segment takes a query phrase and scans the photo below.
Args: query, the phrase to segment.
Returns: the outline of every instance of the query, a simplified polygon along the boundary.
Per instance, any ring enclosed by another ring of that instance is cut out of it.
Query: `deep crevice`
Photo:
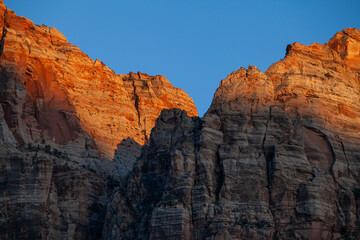
[[[263,155],[264,153],[267,169],[267,176],[268,182],[268,186],[269,188],[274,174],[275,168],[275,163],[274,158],[275,148],[274,146],[266,147],[265,149],[265,143],[267,135],[268,126],[271,118],[271,112],[272,110],[270,105],[269,109],[269,113],[268,118],[266,122],[264,136],[262,140],[261,147],[262,145]],[[270,193],[270,188],[269,191]]]
[[[138,124],[140,128],[140,118],[139,103],[139,99],[140,101],[139,97],[136,92],[135,80],[132,80],[133,90],[133,95],[135,103],[134,105],[137,112],[138,118]]]
[[[4,49],[4,45],[5,39],[7,32],[7,28],[4,26],[6,25],[4,25],[2,33],[2,36],[0,42],[0,59],[1,57]]]
[[[272,108],[271,110],[272,106],[270,106],[269,109],[269,113],[268,118],[266,122],[265,127],[264,136],[261,143],[262,149],[264,152],[264,146],[267,135],[268,126],[271,116]],[[264,153],[265,155],[265,152]]]
[[[219,152],[219,146],[218,149],[216,153],[216,166],[215,170],[216,182],[215,194],[216,202],[217,204],[219,202],[221,190],[224,183],[224,171],[222,163],[220,159]]]
[[[3,21],[4,26],[2,32],[2,36],[0,42],[0,60],[2,55],[4,49],[4,45],[5,39],[7,32],[6,23],[6,19],[7,11],[6,13],[7,8],[4,12]]]
[[[193,194],[193,190],[197,184],[197,177],[199,173],[198,160],[198,155],[200,148],[200,144],[199,142],[201,137],[202,131],[202,120],[199,118],[195,118],[195,127],[193,130],[193,140],[195,148],[194,149],[195,165],[195,169],[193,173],[193,182],[191,188],[192,188],[190,192],[190,197],[191,217],[191,231],[193,232],[195,220],[194,215],[195,210],[194,209]]]
[[[272,184],[276,168],[275,151],[275,146],[271,146],[265,147],[265,144],[267,136],[268,126],[271,119],[272,111],[272,106],[270,106],[269,109],[269,113],[268,118],[266,122],[265,130],[261,145],[263,152],[266,164],[266,170],[267,178],[268,186],[267,184],[268,192],[268,203],[269,209],[272,214],[272,219],[274,223],[275,224],[274,229],[278,229],[278,225],[277,224],[274,220],[274,213],[272,209],[273,204],[272,201],[272,195],[271,184]],[[279,234],[275,232],[273,236],[274,239]]]
[[[265,160],[266,158],[267,175],[269,191],[270,191],[270,186],[272,182],[274,177],[274,173],[276,168],[275,153],[275,147],[273,146],[271,146],[264,149]]]
[[[344,145],[342,141],[340,141],[341,147],[344,154],[345,159],[347,164],[347,170],[350,178],[350,176],[351,172],[348,159],[346,154]]]
[[[336,157],[332,146],[327,136],[324,133],[324,136],[323,136],[329,147],[331,151],[332,159],[332,163],[329,169],[329,173],[330,172],[333,179],[336,184],[338,183],[335,177],[333,169],[334,165],[336,161]]]
[[[269,192],[269,198],[270,196],[270,185],[269,176],[269,172],[268,167],[269,169],[268,162],[273,160],[270,159],[274,157],[274,148],[273,146],[269,148],[265,149],[265,143],[267,135],[268,126],[271,118],[271,112],[272,110],[270,105],[269,109],[269,113],[268,118],[265,125],[264,137],[263,137],[261,145],[265,159],[267,167],[268,182]]]

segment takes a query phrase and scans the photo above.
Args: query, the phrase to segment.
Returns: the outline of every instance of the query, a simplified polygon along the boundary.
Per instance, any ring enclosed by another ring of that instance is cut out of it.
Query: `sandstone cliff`
[[[163,108],[180,108],[185,110],[192,116],[197,116],[197,111],[191,98],[180,89],[174,88],[164,76],[151,76],[141,73],[116,74],[99,60],[93,60],[74,46],[55,28],[36,25],[28,19],[18,16],[0,0],[0,163],[0,239],[100,239],[108,200],[113,190],[130,170],[140,152],[141,145],[146,143],[157,118]],[[111,161],[116,150],[116,157]]]
[[[167,110],[162,112],[151,134],[149,145],[145,148],[132,174],[122,188],[116,192],[108,206],[103,237],[107,239],[304,239],[360,239],[360,233],[360,31],[356,29],[346,29],[336,34],[327,44],[313,44],[306,46],[296,43],[289,45],[284,59],[274,64],[264,73],[252,66],[247,69],[241,68],[222,80],[209,110],[202,119],[188,117],[185,112],[178,110]]]
[[[1,102],[5,112],[6,121],[15,125],[10,127],[19,143],[49,141],[62,145],[70,143],[74,146],[79,134],[84,134],[94,139],[97,149],[108,158],[112,158],[117,145],[124,139],[131,138],[139,144],[143,145],[147,140],[158,116],[162,109],[178,108],[186,110],[190,116],[197,116],[197,111],[191,98],[180,89],[174,88],[164,76],[150,76],[142,73],[116,74],[99,60],[92,60],[77,47],[70,44],[67,40],[59,31],[52,27],[35,25],[30,20],[18,16],[12,11],[6,8],[1,0],[0,7],[0,26],[3,31],[1,63],[3,79],[2,97]]]
[[[285,58],[274,64],[264,73],[252,66],[235,71],[220,83],[208,112],[200,119],[190,98],[182,90],[174,88],[162,75],[153,77],[142,73],[116,74],[98,60],[94,61],[68,42],[64,36],[54,28],[39,26],[7,9],[0,0],[0,104],[0,239],[360,239],[360,33],[358,29],[346,29],[338,33],[326,44],[313,44],[306,46],[296,43],[288,45]]]

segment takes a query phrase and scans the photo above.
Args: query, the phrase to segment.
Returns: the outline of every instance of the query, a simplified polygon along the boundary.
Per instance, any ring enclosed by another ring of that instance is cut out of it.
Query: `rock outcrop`
[[[198,118],[194,103],[182,90],[174,88],[165,77],[134,73],[123,75],[116,74],[98,60],[94,61],[74,46],[55,28],[35,25],[28,19],[17,16],[0,1],[0,168],[0,239],[360,239],[360,30],[348,28],[338,33],[326,44],[313,44],[306,46],[296,43],[288,45],[285,58],[274,64],[264,73],[253,66],[237,70],[221,81],[209,110],[202,119]]]
[[[180,89],[174,88],[164,76],[151,76],[141,73],[116,74],[99,60],[93,60],[74,46],[55,28],[36,25],[28,19],[18,16],[0,0],[0,171],[0,239],[100,239],[102,232],[108,199],[112,194],[113,190],[130,170],[140,152],[141,145],[146,143],[157,118],[163,108],[180,108],[186,110],[190,116],[197,116],[197,111],[191,98]],[[116,149],[117,153],[113,161]]]
[[[18,16],[1,2],[0,13],[0,26],[3,31],[1,43],[2,48],[1,63],[3,79],[2,96],[1,103],[5,111],[5,117],[8,122],[18,122],[12,128],[19,143],[49,141],[64,145],[69,143],[73,145],[79,134],[84,134],[94,139],[97,149],[105,156],[111,159],[118,144],[126,138],[131,138],[141,145],[145,144],[154,125],[162,109],[178,108],[186,110],[190,116],[197,116],[197,111],[192,100],[185,92],[172,86],[170,82],[163,76],[151,76],[142,73],[116,74],[99,60],[92,60],[77,47],[70,44],[67,40],[59,31],[52,27],[35,25],[30,20]]]
[[[302,239],[360,239],[360,64],[359,60],[360,34],[359,29],[346,29],[336,34],[327,44],[313,44],[306,46],[296,43],[289,45],[284,59],[274,64],[264,73],[252,66],[247,69],[241,68],[222,80],[209,110],[202,119],[188,117],[185,112],[178,110],[163,110],[151,134],[149,145],[142,150],[142,154],[127,182],[116,192],[108,205],[103,238],[108,239]]]

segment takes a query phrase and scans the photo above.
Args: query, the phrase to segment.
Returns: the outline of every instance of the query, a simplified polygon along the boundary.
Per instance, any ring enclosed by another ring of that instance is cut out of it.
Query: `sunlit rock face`
[[[54,28],[36,25],[6,8],[0,0],[0,210],[0,239],[339,239],[360,239],[360,33],[358,29],[346,29],[338,33],[326,44],[313,44],[306,46],[296,43],[288,45],[285,58],[274,64],[264,73],[253,66],[235,71],[220,83],[208,112],[201,120],[192,101],[182,90],[174,88],[165,77],[134,73],[123,75],[116,74],[98,60],[94,61],[68,42],[64,36]]]
[[[181,110],[164,110],[158,119],[149,141],[126,184],[115,193],[108,206],[103,234],[104,239],[302,239],[360,239],[360,73],[359,52],[360,42],[358,29],[346,29],[336,34],[327,44],[312,44],[308,46],[295,43],[288,46],[285,58],[274,64],[264,73],[252,66],[247,69],[241,68],[222,80],[208,111],[202,119],[189,117]]]
[[[131,138],[141,145],[146,142],[158,116],[162,109],[180,108],[187,111],[190,116],[197,116],[197,111],[191,98],[182,90],[174,87],[164,76],[151,76],[142,73],[116,74],[102,62],[90,58],[77,47],[70,44],[67,40],[59,31],[52,27],[34,25],[30,20],[18,16],[1,3],[1,12],[0,27],[7,32],[2,41],[1,69],[4,76],[2,91],[5,96],[1,100],[5,113],[5,117],[8,122],[18,122],[10,128],[17,132],[15,137],[21,142],[35,142],[44,140],[63,145],[69,143],[73,144],[79,135],[86,135],[94,139],[97,148],[102,155],[112,159],[117,145],[127,138]]]
[[[197,116],[197,111],[191,98],[183,91],[172,86],[164,76],[151,76],[142,73],[116,74],[99,60],[93,60],[70,43],[59,31],[52,27],[35,25],[28,19],[18,16],[0,0],[0,210],[0,239],[101,239],[102,232],[108,199],[131,169],[133,164],[140,153],[141,146],[147,143],[152,128],[162,109],[179,108],[187,111],[190,116]]]

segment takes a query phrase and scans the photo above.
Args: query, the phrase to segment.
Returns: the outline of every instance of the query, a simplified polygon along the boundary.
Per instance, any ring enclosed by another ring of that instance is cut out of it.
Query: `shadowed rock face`
[[[358,29],[346,29],[333,37],[328,44],[313,44],[306,46],[296,43],[289,45],[284,59],[274,64],[264,73],[251,66],[247,69],[241,68],[222,80],[209,110],[202,119],[188,117],[185,112],[178,110],[163,111],[152,132],[149,145],[144,149],[134,170],[121,190],[116,192],[108,207],[103,236],[108,239],[259,239],[334,239],[341,238],[358,239],[360,235],[359,195],[360,183],[360,81],[358,55],[352,50],[360,45]]]
[[[202,119],[195,117],[197,113],[191,99],[181,89],[176,89],[162,76],[152,77],[142,73],[116,74],[98,60],[94,61],[68,42],[64,36],[54,28],[38,26],[8,10],[0,0],[0,25],[2,29],[0,44],[0,239],[269,239],[360,239],[360,64],[359,60],[360,32],[356,29],[346,29],[338,33],[326,44],[313,44],[306,46],[296,43],[289,45],[285,58],[274,64],[264,73],[252,66],[247,69],[241,68],[222,80],[208,111]],[[108,161],[116,150],[113,161]]]
[[[60,32],[52,27],[34,25],[30,20],[18,16],[0,1],[0,194],[0,239],[101,239],[108,199],[121,180],[130,170],[140,152],[141,145],[147,142],[152,128],[162,109],[178,107],[185,110],[192,116],[197,116],[197,111],[191,98],[180,89],[174,88],[164,76],[151,76],[142,73],[116,74],[99,60],[93,61],[77,47],[70,44]],[[118,150],[113,162],[112,160],[116,149]]]

